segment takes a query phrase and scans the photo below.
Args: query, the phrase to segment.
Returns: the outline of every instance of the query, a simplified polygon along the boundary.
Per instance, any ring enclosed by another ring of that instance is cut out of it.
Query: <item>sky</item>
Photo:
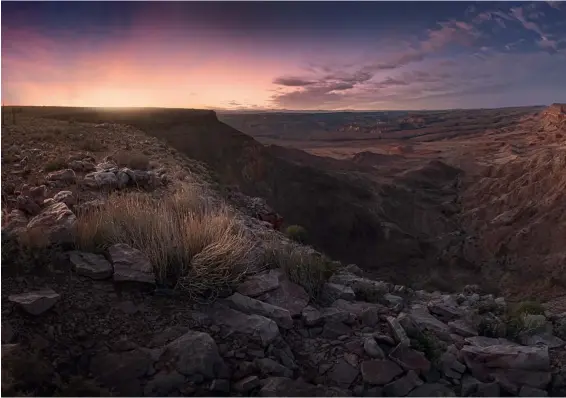
[[[482,108],[547,104],[566,101],[566,2],[204,2],[1,2],[2,47],[2,103],[17,105],[164,107],[261,110],[368,110]]]

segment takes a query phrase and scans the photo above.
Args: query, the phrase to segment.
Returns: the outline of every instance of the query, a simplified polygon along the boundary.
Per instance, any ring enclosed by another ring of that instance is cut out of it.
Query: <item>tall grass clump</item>
[[[324,284],[336,270],[335,264],[325,257],[310,253],[303,247],[294,244],[282,245],[271,242],[265,250],[265,256],[264,260],[266,265],[271,268],[278,268],[284,271],[292,282],[296,283],[302,286],[313,299],[319,299],[322,288]]]
[[[125,243],[141,251],[147,255],[153,265],[159,283],[177,288],[194,298],[204,295],[213,295],[222,289],[232,286],[241,280],[251,265],[255,263],[254,254],[254,241],[249,238],[225,206],[212,204],[203,190],[197,186],[186,185],[168,197],[157,199],[141,192],[111,195],[104,207],[100,210],[78,215],[78,233],[77,246],[83,250],[103,251],[115,243]]]

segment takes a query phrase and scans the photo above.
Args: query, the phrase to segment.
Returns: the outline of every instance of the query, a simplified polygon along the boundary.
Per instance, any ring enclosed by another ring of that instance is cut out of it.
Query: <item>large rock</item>
[[[113,266],[101,255],[77,251],[73,251],[69,253],[69,259],[73,268],[77,274],[89,277],[89,278],[97,280],[105,279],[111,277],[113,273]]]
[[[54,306],[60,300],[60,295],[53,290],[49,288],[45,289],[7,296],[8,300],[18,305],[27,312],[33,315],[39,315],[45,312]]]
[[[255,364],[258,369],[263,375],[289,377],[293,377],[293,371],[273,360],[269,358],[263,358],[259,359],[256,359]]]
[[[114,281],[119,282],[130,282],[155,284],[155,277],[150,260],[140,251],[122,243],[113,245],[109,249],[110,260],[114,267]]]
[[[308,304],[310,299],[308,294],[303,287],[288,280],[281,271],[279,274],[279,285],[278,287],[263,294],[256,298],[260,300],[285,309],[289,311],[292,317],[299,316],[303,310]]]
[[[27,225],[27,230],[38,230],[43,232],[43,235],[47,237],[50,243],[55,244],[67,244],[74,243],[76,236],[77,221],[76,217],[66,204],[62,203],[55,203],[48,206],[39,214],[31,219]]]
[[[75,172],[71,169],[63,169],[65,170],[61,170],[53,172],[48,174],[47,179],[51,181],[60,181],[71,184],[75,182],[76,181],[76,177]]]
[[[217,345],[210,335],[200,332],[190,331],[167,345],[160,359],[166,359],[174,362],[176,371],[186,376],[193,377],[196,375],[201,375],[207,379],[213,379],[221,373],[225,365],[218,351]]]
[[[376,385],[384,385],[390,382],[399,375],[403,374],[403,370],[395,363],[389,360],[371,360],[369,361],[364,361],[361,365],[361,371],[364,382]]]
[[[305,325],[311,327],[316,326],[322,324],[324,320],[321,313],[318,309],[315,308],[310,306],[306,306],[302,311],[302,319]]]
[[[388,384],[384,387],[384,391],[387,396],[406,396],[413,390],[417,387],[423,385],[423,382],[415,372],[411,370],[404,376]]]
[[[406,370],[413,370],[417,372],[422,374],[428,372],[431,366],[430,361],[426,358],[424,354],[418,351],[414,350],[403,344],[398,344],[389,354],[389,358],[398,364]]]
[[[92,163],[87,161],[77,160],[73,160],[68,163],[69,168],[70,168],[75,171],[82,172],[90,172],[95,170],[95,165]]]
[[[226,299],[233,308],[247,314],[255,314],[264,316],[273,320],[277,323],[277,325],[285,329],[289,329],[293,327],[293,321],[288,310],[245,296],[239,293],[236,293]]]
[[[344,311],[346,311],[351,314],[356,318],[360,318],[364,312],[369,309],[374,309],[375,313],[379,315],[387,313],[388,309],[380,304],[364,302],[365,301],[355,301],[353,302],[342,299],[338,299],[332,303],[332,307]]]
[[[41,210],[40,206],[35,200],[30,197],[26,195],[19,195],[16,199],[16,204],[18,209],[30,215],[37,215]]]
[[[76,199],[74,195],[71,191],[59,191],[53,198],[54,201],[59,203],[64,203],[68,206],[70,207],[75,205],[76,203]]]
[[[150,355],[138,349],[130,351],[115,353],[100,353],[94,356],[90,362],[90,371],[97,380],[120,395],[133,396],[140,396],[142,392],[141,379],[149,374],[153,368],[153,361]]]
[[[280,287],[280,282],[281,270],[270,270],[251,276],[238,286],[237,290],[240,294],[251,297],[256,297]]]
[[[344,300],[351,301],[355,300],[355,293],[351,287],[338,284],[334,283],[325,283],[322,288],[321,297],[328,302],[332,302],[338,299],[342,299]]]
[[[552,378],[550,371],[538,371],[515,369],[496,369],[494,374],[496,379],[502,387],[510,393],[516,395],[520,389],[521,386],[527,386],[535,388],[546,389],[551,382]]]
[[[463,337],[470,337],[477,336],[478,332],[470,324],[463,320],[456,320],[447,323],[451,331],[456,334]]]
[[[386,319],[388,323],[394,338],[397,343],[407,346],[410,345],[410,341],[404,329],[396,318],[389,316]]]
[[[9,232],[16,233],[24,230],[28,223],[28,219],[26,215],[23,211],[17,209],[13,209],[6,217],[2,223],[2,230]]]
[[[105,171],[101,171],[97,172],[91,173],[85,176],[85,181],[92,180],[99,188],[112,189],[118,187],[118,180],[117,176],[113,172]]]
[[[280,335],[278,326],[273,320],[259,315],[248,315],[238,311],[227,308],[216,307],[211,310],[211,318],[216,324],[224,326],[228,328],[232,331],[246,335],[259,342],[264,346],[268,346],[272,342]]]
[[[466,345],[461,350],[461,354],[467,365],[472,366],[479,364],[488,368],[496,368],[517,369],[543,371],[549,370],[550,366],[548,347],[544,346],[538,347],[528,347],[516,345],[495,345],[484,347]]]
[[[329,378],[332,382],[337,383],[340,387],[345,388],[349,388],[349,387],[359,374],[359,370],[355,367],[350,364],[343,359],[340,359],[333,367],[329,373]]]
[[[521,336],[520,340],[522,344],[532,346],[536,346],[543,345],[547,346],[552,349],[560,348],[564,346],[565,344],[564,340],[560,339],[560,338],[553,335],[550,333],[544,332],[539,334]]]
[[[338,272],[330,278],[329,282],[351,287],[359,300],[371,302],[377,302],[382,298],[384,294],[389,293],[389,286],[386,282],[376,281],[360,277],[348,272]]]
[[[450,330],[448,326],[429,313],[429,311],[425,307],[418,305],[414,305],[408,313],[408,317],[411,321],[420,331],[427,331],[431,332],[439,338],[439,339],[450,342],[451,341],[450,334]]]
[[[455,300],[450,296],[444,296],[440,299],[434,300],[428,303],[428,308],[430,312],[438,317],[442,320],[446,322],[455,320],[461,318],[463,315],[463,311],[459,307]]]

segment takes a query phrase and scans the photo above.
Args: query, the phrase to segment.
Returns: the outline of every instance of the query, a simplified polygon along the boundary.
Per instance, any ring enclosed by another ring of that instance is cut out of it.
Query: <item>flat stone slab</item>
[[[18,294],[8,296],[8,300],[20,306],[25,311],[33,315],[39,315],[45,312],[54,306],[60,298],[60,295],[51,289],[43,289],[39,290]]]
[[[507,345],[495,345],[484,347],[466,345],[462,348],[460,352],[465,361],[468,366],[478,365],[482,365],[489,368],[496,368],[517,369],[546,371],[550,369],[550,362],[548,348],[547,346],[535,347],[530,347],[517,345],[513,346]]]
[[[398,376],[404,373],[403,372],[402,368],[392,361],[388,360],[370,360],[368,361],[364,361],[361,365],[361,371],[364,382],[376,385],[384,385],[390,382]]]
[[[155,277],[152,265],[149,259],[140,251],[125,244],[115,244],[109,248],[109,253],[111,261],[114,267],[114,282],[135,282],[140,283],[155,284]]]
[[[69,259],[73,268],[77,274],[89,277],[89,278],[97,280],[106,279],[112,276],[113,272],[113,268],[109,261],[106,260],[104,256],[80,251],[73,251],[69,253]]]
[[[218,325],[224,326],[235,332],[242,333],[259,342],[265,347],[275,340],[280,334],[277,324],[272,320],[260,315],[250,315],[228,308],[224,308],[217,306],[210,311],[211,320]]]
[[[249,314],[255,314],[267,317],[273,320],[282,328],[289,329],[293,327],[293,321],[289,311],[283,308],[272,305],[238,293],[235,293],[226,299],[233,308],[239,311]]]
[[[270,270],[251,276],[238,286],[237,292],[245,296],[256,297],[278,288],[280,285],[280,278],[281,270]]]

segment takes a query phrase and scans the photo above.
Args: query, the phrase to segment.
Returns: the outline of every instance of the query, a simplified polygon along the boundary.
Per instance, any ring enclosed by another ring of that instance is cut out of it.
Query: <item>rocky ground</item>
[[[134,191],[165,199],[182,180],[210,189],[211,200],[222,201],[222,196],[213,194],[213,177],[199,164],[183,157],[136,129],[117,125],[57,122],[33,119],[3,130],[2,172],[3,208],[2,241],[2,393],[6,395],[119,396],[227,396],[562,396],[566,394],[566,314],[529,302],[509,306],[503,298],[483,293],[479,286],[468,286],[460,293],[425,292],[366,278],[358,266],[335,264],[316,271],[306,265],[323,264],[323,256],[306,246],[298,260],[302,267],[265,259],[247,271],[245,276],[204,302],[161,283],[147,254],[124,243],[115,243],[95,253],[76,250],[76,228],[84,214],[103,210],[110,192],[126,195]],[[257,250],[264,251],[275,241],[283,247],[294,245],[275,229],[280,219],[260,200],[234,192],[229,193],[237,219],[260,244]],[[78,142],[67,138],[71,129],[84,135]],[[80,140],[91,143],[70,154],[63,152],[79,146]],[[145,158],[122,155],[123,151],[145,154]],[[46,140],[46,128],[61,132]],[[37,244],[46,238],[49,245]]]

